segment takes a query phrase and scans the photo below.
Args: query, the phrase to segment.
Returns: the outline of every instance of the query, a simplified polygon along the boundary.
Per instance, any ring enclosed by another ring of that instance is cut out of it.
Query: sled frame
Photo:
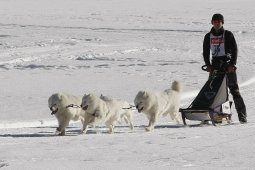
[[[213,79],[212,77],[223,76],[222,79],[221,84],[217,90],[217,95],[219,91],[219,90],[224,82],[222,81],[227,81],[225,82],[226,92],[226,99],[224,103],[228,102],[231,110],[232,102],[227,99],[229,98],[228,91],[228,84],[226,74],[226,72],[219,71],[215,70],[212,74],[210,78],[208,79],[206,83],[193,101],[188,108],[178,110],[181,112],[183,124],[186,126],[187,125],[186,120],[187,119],[191,120],[204,121],[211,121],[214,126],[220,122],[215,120],[215,117],[220,118],[221,118],[221,123],[223,118],[226,118],[229,123],[231,120],[232,113],[230,112],[229,114],[223,113],[221,111],[222,107],[222,105],[223,103],[220,104],[221,106],[215,106],[214,104],[214,109],[213,109],[209,107],[213,105],[211,102],[210,106],[205,107],[201,106],[201,108],[198,107],[198,103],[200,103],[200,99],[199,98],[199,97],[208,83],[211,77]],[[219,112],[214,110],[217,107],[221,107]],[[193,107],[193,104],[195,104],[195,108],[191,108]],[[197,100],[195,99],[199,99],[199,100]],[[224,86],[223,89],[224,91]],[[200,115],[201,117],[198,116]]]

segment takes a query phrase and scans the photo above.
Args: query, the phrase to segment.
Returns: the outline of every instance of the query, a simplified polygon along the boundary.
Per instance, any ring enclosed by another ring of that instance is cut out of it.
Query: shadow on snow
[[[3,137],[21,138],[32,137],[54,137],[58,136],[55,131],[56,127],[51,126],[49,127],[45,127],[47,126],[43,127],[39,127],[29,128],[32,129],[48,129],[47,131],[43,131],[32,133],[12,133],[0,134],[0,138]],[[136,129],[139,130],[143,130],[148,126],[144,125],[140,125],[138,126],[134,126],[134,131],[131,131],[129,127],[130,126],[115,126],[115,130],[114,134],[134,133],[137,133]],[[95,128],[89,128],[87,132],[87,134],[108,134],[109,132],[108,128],[104,126],[98,126]],[[65,136],[75,136],[82,135],[81,130],[79,127],[67,127]],[[156,128],[154,129],[164,129],[181,128],[185,126],[181,125],[158,125],[154,127]],[[127,129],[127,131],[118,131],[118,129]],[[55,130],[50,130],[53,129]]]

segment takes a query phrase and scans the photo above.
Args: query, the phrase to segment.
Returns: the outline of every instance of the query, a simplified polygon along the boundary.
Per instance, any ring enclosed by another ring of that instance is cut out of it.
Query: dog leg
[[[131,131],[135,130],[134,129],[133,122],[132,124],[133,120],[133,113],[130,111],[128,111],[125,116],[124,118],[127,124],[129,124]]]
[[[108,121],[104,123],[107,125],[105,126],[109,128],[109,133],[111,133],[109,134],[114,133],[114,125],[112,121]]]
[[[177,124],[181,124],[180,121],[178,114],[178,112],[175,112],[174,115],[175,115],[175,119],[177,123]]]
[[[81,133],[86,134],[87,132],[89,123],[91,118],[87,115],[86,115],[84,120],[83,123],[83,127],[81,131]]]
[[[56,131],[56,133],[60,136],[64,136],[65,134],[65,130],[68,125],[70,121],[71,120],[67,118],[63,119],[59,118],[58,121],[59,126],[58,127]]]
[[[172,112],[174,113],[170,113],[170,115],[171,119],[176,121],[177,124],[181,124],[180,121],[178,114],[178,112]]]
[[[59,135],[60,136],[64,136],[65,135],[65,131],[63,132],[61,132],[61,128],[59,127],[57,127],[56,130],[55,134]]]
[[[153,130],[156,122],[157,116],[156,115],[158,114],[155,114],[150,117],[148,128],[147,126],[145,130],[148,131],[148,132]]]
[[[127,123],[127,125],[128,123],[132,132],[134,129],[134,127],[132,121],[131,122],[130,117],[124,117],[124,118]]]
[[[83,117],[80,117],[80,120],[83,125],[85,120]]]
[[[88,124],[85,124],[84,122],[83,127],[81,133],[84,134],[86,134],[88,129]]]
[[[109,132],[110,134],[114,133],[114,125],[109,125]]]
[[[134,126],[131,120],[130,123],[130,128],[132,132],[134,130]]]
[[[58,126],[57,131],[56,134],[57,132],[59,136],[64,136],[65,134],[65,129],[68,125],[70,120],[68,119],[66,120],[59,121],[59,128]]]

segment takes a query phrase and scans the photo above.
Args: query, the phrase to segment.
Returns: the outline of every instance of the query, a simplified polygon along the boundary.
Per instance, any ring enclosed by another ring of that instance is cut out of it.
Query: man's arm
[[[211,65],[210,62],[210,35],[209,33],[205,35],[203,43],[203,55],[204,61],[206,65]]]
[[[236,65],[238,50],[237,46],[236,41],[232,32],[229,32],[229,41],[230,45],[229,43],[231,57],[230,62],[231,65]]]

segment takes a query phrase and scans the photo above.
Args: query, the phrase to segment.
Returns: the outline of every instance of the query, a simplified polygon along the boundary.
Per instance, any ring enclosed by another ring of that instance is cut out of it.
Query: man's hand
[[[206,70],[207,72],[212,73],[213,69],[214,68],[210,65],[207,65]]]
[[[227,68],[227,73],[231,73],[235,72],[236,68],[234,65],[229,65]]]

